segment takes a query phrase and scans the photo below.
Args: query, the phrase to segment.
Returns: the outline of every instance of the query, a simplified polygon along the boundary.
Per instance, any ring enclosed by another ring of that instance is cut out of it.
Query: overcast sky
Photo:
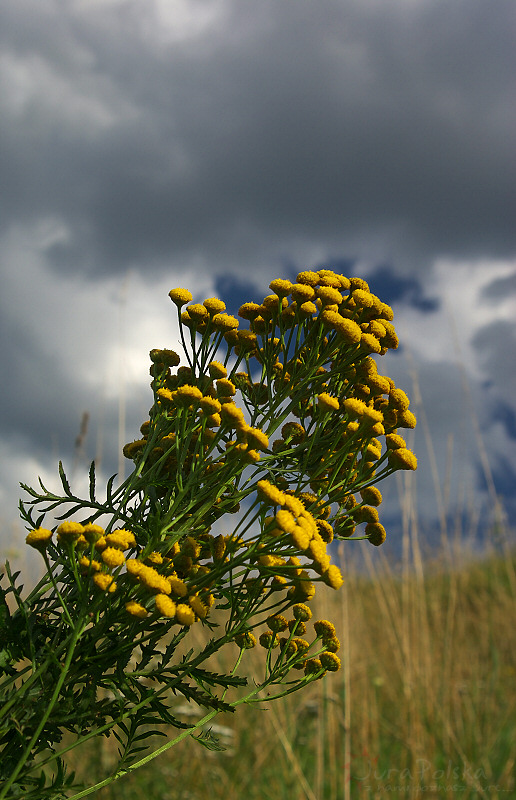
[[[516,175],[516,6],[513,0],[143,0],[4,0],[0,7],[1,206],[0,211],[2,378],[0,429],[0,520],[5,544],[16,532],[18,481],[35,482],[38,474],[53,487],[59,457],[69,465],[79,483],[89,460],[96,457],[105,476],[117,470],[119,442],[134,439],[152,401],[148,381],[148,352],[151,347],[175,347],[177,334],[168,290],[179,285],[191,288],[197,301],[217,293],[231,305],[266,294],[272,277],[292,277],[300,269],[327,266],[368,279],[373,290],[393,306],[402,348],[382,361],[379,368],[407,390],[420,420],[413,443],[421,464],[416,477],[418,518],[424,527],[445,513],[451,519],[487,515],[492,504],[488,486],[491,475],[513,521],[516,510]],[[84,412],[90,414],[87,434],[74,460],[75,442]],[[125,406],[125,433],[119,433],[120,406]]]

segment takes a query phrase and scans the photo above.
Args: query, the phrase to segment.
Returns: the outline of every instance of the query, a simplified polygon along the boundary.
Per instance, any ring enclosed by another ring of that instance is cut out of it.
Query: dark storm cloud
[[[414,277],[405,277],[396,273],[391,266],[378,266],[367,272],[367,281],[372,292],[390,305],[401,302],[409,305],[424,313],[430,313],[436,311],[440,306],[439,298],[427,296],[421,281]],[[346,275],[351,275],[355,270],[353,261],[349,259],[331,259],[319,265],[315,268],[327,268]]]
[[[511,393],[516,390],[516,325],[513,321],[505,320],[498,320],[480,328],[475,334],[473,344],[478,356],[478,360],[486,377],[501,391],[506,391]]]
[[[219,4],[222,22],[189,39],[161,37],[153,4],[130,2],[107,5],[20,1],[3,10],[2,43],[8,70],[23,85],[25,101],[7,103],[4,119],[4,223],[34,220],[43,212],[64,220],[71,231],[68,240],[47,250],[48,263],[57,270],[95,273],[121,270],[134,263],[162,269],[166,264],[190,261],[235,273],[240,265],[279,262],[294,250],[312,247],[356,257],[381,250],[399,267],[413,271],[438,254],[501,257],[514,253],[514,228],[509,210],[514,186],[511,165],[514,124],[511,66],[513,59],[513,3],[499,0],[495,14],[487,0],[460,0],[445,6],[439,3],[272,2]]]
[[[426,444],[425,415],[441,481],[447,472],[448,443],[454,441],[453,465],[447,514],[465,487],[475,485],[478,455],[447,328],[447,302],[455,313],[499,491],[509,491],[502,476],[514,476],[514,396],[514,328],[505,302],[516,286],[496,259],[514,258],[513,191],[515,117],[513,0],[456,0],[446,4],[433,0],[257,0],[144,0],[15,0],[0,5],[0,113],[2,119],[0,245],[5,274],[0,301],[3,388],[0,428],[0,496],[15,509],[18,477],[30,481],[61,457],[71,463],[82,414],[91,414],[81,466],[98,454],[96,438],[103,439],[101,469],[111,475],[118,467],[120,402],[126,397],[126,440],[134,439],[150,405],[146,355],[151,346],[176,346],[166,292],[176,284],[190,287],[197,300],[218,293],[234,314],[244,300],[262,300],[272,276],[294,277],[301,268],[322,267],[366,277],[375,293],[394,306],[401,345],[379,368],[406,389],[420,418],[413,445],[418,455],[418,504],[423,519],[435,522],[437,505]],[[399,522],[396,482],[385,493],[385,517]],[[418,404],[409,363],[410,352],[418,362],[422,404]],[[126,336],[122,335],[123,283],[136,276],[128,291]],[[123,378],[120,353],[134,373]],[[479,273],[493,269],[491,285]],[[152,306],[163,289],[164,306]]]
[[[498,454],[492,461],[492,479],[498,497],[503,498],[505,509],[509,515],[512,520],[516,512],[516,499],[515,495],[516,479],[516,470],[510,460]],[[480,462],[477,465],[477,487],[480,492],[484,493],[488,491],[489,487],[484,470]]]
[[[8,326],[4,324],[5,314],[0,319],[0,340],[8,344],[3,348],[2,361],[2,372],[10,378],[3,383],[0,422],[0,439],[14,450],[30,452],[31,458],[46,460],[51,451],[53,461],[72,458],[83,415],[88,412],[90,420],[90,429],[88,437],[88,456],[94,458],[95,438],[94,428],[99,424],[99,395],[89,391],[79,384],[73,362],[64,363],[57,353],[49,352],[44,343],[26,330],[22,315],[17,326],[10,320]],[[104,413],[102,421],[106,450],[116,454],[117,408],[113,405]],[[139,398],[130,397],[126,412],[128,417],[137,419],[136,410]]]
[[[516,294],[516,271],[514,274],[499,278],[489,284],[484,290],[480,299],[494,302],[505,299],[507,296]]]
[[[499,402],[494,407],[492,413],[493,420],[500,421],[503,425],[507,435],[511,439],[516,440],[516,413],[514,408],[505,403]],[[516,480],[513,485],[513,491],[516,487]]]

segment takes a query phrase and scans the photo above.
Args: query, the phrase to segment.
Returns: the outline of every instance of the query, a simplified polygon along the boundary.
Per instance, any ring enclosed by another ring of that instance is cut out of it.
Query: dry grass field
[[[514,761],[516,750],[516,557],[511,553],[486,555],[482,559],[464,558],[447,546],[439,559],[421,560],[416,540],[409,542],[401,568],[393,572],[385,558],[370,548],[365,550],[367,570],[347,566],[345,586],[338,592],[318,590],[317,616],[333,620],[341,638],[343,670],[311,685],[307,690],[259,708],[239,708],[234,715],[218,716],[211,730],[225,750],[211,751],[188,739],[144,768],[97,793],[98,800],[242,800],[339,800],[392,797],[397,798],[503,799],[516,796]],[[87,753],[77,753],[77,771],[109,771],[111,742],[105,740]]]

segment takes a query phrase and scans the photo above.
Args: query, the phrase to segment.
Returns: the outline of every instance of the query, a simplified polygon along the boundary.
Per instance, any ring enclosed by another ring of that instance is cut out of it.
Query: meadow
[[[470,799],[515,797],[516,693],[515,554],[486,554],[481,558],[468,557],[448,544],[438,558],[422,560],[415,538],[411,541],[410,556],[397,570],[378,552],[364,548],[367,570],[346,562],[350,547],[341,550],[346,580],[339,593],[319,591],[314,615],[334,619],[342,644],[342,671],[315,683],[300,695],[283,698],[263,709],[238,709],[234,715],[219,715],[210,727],[222,750],[208,750],[188,739],[138,772],[97,793],[98,800],[201,800],[208,796],[218,800],[343,800],[390,797]],[[80,773],[109,769],[116,743],[103,739],[74,765]]]

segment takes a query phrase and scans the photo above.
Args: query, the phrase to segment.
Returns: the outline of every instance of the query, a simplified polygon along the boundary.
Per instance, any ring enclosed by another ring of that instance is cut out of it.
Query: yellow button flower
[[[330,639],[336,636],[336,632],[334,624],[327,620],[322,619],[314,623],[314,628],[318,638],[325,639]]]
[[[260,480],[257,484],[257,490],[260,497],[264,501],[273,505],[283,505],[285,501],[285,494],[275,486],[266,480]]]
[[[295,619],[303,622],[307,622],[311,619],[312,615],[311,609],[306,604],[300,603],[295,603],[292,608],[292,612]]]
[[[134,534],[130,531],[124,529],[120,529],[107,534],[105,537],[107,545],[112,548],[117,548],[121,550],[125,550],[136,546],[136,540]]]
[[[323,579],[325,583],[335,590],[339,589],[342,585],[344,581],[341,573],[339,569],[336,565],[330,565],[326,571],[323,575]]]
[[[223,331],[229,331],[238,328],[239,324],[238,320],[234,317],[230,315],[224,314],[216,314],[212,319],[213,324],[218,330]]]
[[[333,304],[337,305],[337,306],[341,304],[343,300],[343,296],[341,294],[337,289],[330,286],[319,286],[316,291],[316,295],[322,302],[325,306]]]
[[[116,589],[117,585],[112,576],[106,573],[96,573],[93,577],[93,581],[97,588],[103,591],[107,591],[112,594]]]
[[[308,270],[298,273],[297,278],[297,283],[303,284],[307,284],[313,287],[317,286],[319,282],[319,275],[313,271]]]
[[[375,486],[370,486],[361,490],[360,494],[364,502],[372,506],[379,506],[383,500],[382,495],[379,489]]]
[[[337,398],[331,396],[327,393],[322,393],[317,396],[318,405],[325,412],[329,412],[339,410],[339,402]]]
[[[231,381],[226,378],[219,378],[216,382],[217,389],[217,393],[219,397],[233,397],[236,393],[236,388],[232,381]]]
[[[398,449],[388,451],[388,457],[389,465],[395,469],[410,470],[417,470],[417,458],[413,452],[406,448],[400,448]]]
[[[187,385],[183,385],[178,388],[175,393],[176,397],[176,403],[183,406],[190,405],[197,405],[203,396],[201,391],[197,386]]]
[[[94,544],[101,539],[104,535],[104,528],[98,525],[92,523],[88,523],[84,528],[83,534],[88,543]]]
[[[385,542],[386,536],[386,532],[384,526],[377,522],[376,522],[366,524],[365,533],[369,540],[369,542],[375,546],[379,546]]]
[[[232,402],[223,405],[220,413],[221,419],[227,426],[235,427],[244,423],[245,421],[243,412]]]
[[[293,545],[299,550],[304,551],[308,550],[310,543],[310,539],[308,534],[300,525],[295,525],[290,533],[290,540]]]
[[[208,365],[208,369],[211,379],[221,379],[227,377],[227,370],[225,366],[221,362],[217,361],[211,361]]]
[[[311,285],[302,283],[297,283],[292,285],[291,293],[293,298],[297,301],[303,303],[307,302],[312,301],[315,295],[315,290]]]
[[[90,560],[87,556],[82,556],[79,560],[79,565],[81,569],[81,574],[87,574],[90,572],[100,572],[102,568],[100,562],[94,560]]]
[[[133,616],[140,618],[145,618],[148,614],[147,609],[143,606],[135,601],[130,601],[125,604],[125,608],[128,613]]]
[[[249,321],[256,319],[256,317],[260,315],[260,304],[249,302],[245,303],[239,308],[238,315],[245,319]]]
[[[110,568],[115,568],[123,564],[125,560],[125,558],[121,550],[114,547],[108,547],[102,552],[101,557],[102,561]]]
[[[57,537],[59,542],[68,542],[72,543],[77,542],[84,532],[84,526],[78,522],[67,521],[59,525],[57,529]]]
[[[185,604],[178,604],[176,609],[175,618],[177,622],[181,625],[190,627],[195,621],[195,614],[192,608]]]
[[[379,341],[373,334],[369,333],[362,333],[360,341],[361,347],[371,353],[380,353],[382,348]]]
[[[158,612],[163,616],[170,618],[174,618],[176,614],[177,607],[175,602],[169,598],[167,594],[158,593],[155,597],[155,607]]]
[[[42,528],[37,528],[28,533],[26,540],[26,544],[42,552],[44,551],[50,542],[52,537],[52,531]]]
[[[171,299],[179,308],[189,302],[193,299],[191,292],[189,290],[182,288],[173,289],[169,292],[169,296]]]
[[[409,410],[411,409],[407,409],[398,415],[397,423],[399,427],[411,429],[415,429],[417,421],[415,415]]]
[[[267,435],[260,429],[247,426],[244,429],[245,437],[249,446],[254,449],[265,450],[268,448],[269,441]]]
[[[208,298],[203,301],[203,304],[210,314],[210,315],[214,315],[222,312],[226,310],[226,305],[223,301],[215,297],[211,297],[213,298]]]
[[[280,297],[288,295],[291,291],[292,287],[291,281],[282,279],[275,279],[269,284],[269,288]]]
[[[326,670],[334,672],[339,670],[341,666],[341,662],[338,656],[332,652],[326,651],[320,654],[319,659],[322,666]]]
[[[290,511],[282,509],[276,513],[275,518],[279,528],[288,533],[293,533],[296,527],[296,522],[294,517]]]
[[[154,568],[142,565],[138,572],[136,573],[140,583],[150,590],[155,592],[159,592],[165,594],[170,594],[171,590],[171,584],[169,580],[157,572]]]

